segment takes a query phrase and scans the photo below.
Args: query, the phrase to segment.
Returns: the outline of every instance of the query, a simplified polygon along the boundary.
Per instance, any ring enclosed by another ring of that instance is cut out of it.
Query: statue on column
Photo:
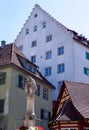
[[[36,116],[34,110],[34,105],[35,95],[36,87],[36,83],[34,79],[32,77],[28,76],[26,79],[25,84],[25,92],[27,96],[27,110],[25,115],[24,126],[28,127],[29,129],[27,130],[34,130],[34,128],[36,121]]]

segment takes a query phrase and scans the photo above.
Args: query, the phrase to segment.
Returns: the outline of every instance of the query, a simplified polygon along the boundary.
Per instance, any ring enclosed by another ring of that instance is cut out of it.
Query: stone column
[[[30,129],[30,127],[34,127],[36,122],[36,116],[34,110],[34,105],[35,97],[36,85],[35,81],[32,77],[28,76],[26,79],[25,84],[25,90],[27,97],[27,108],[25,116],[24,125]]]

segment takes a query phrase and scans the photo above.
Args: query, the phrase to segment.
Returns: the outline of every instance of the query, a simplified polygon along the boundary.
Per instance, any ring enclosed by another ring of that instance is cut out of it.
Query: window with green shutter
[[[21,75],[18,75],[18,87],[24,89],[25,83],[25,77]]]
[[[0,85],[7,83],[6,82],[6,72],[0,72]]]
[[[86,59],[88,59],[89,61],[89,53],[87,51],[86,53]]]
[[[4,100],[2,98],[0,101],[0,113],[3,113],[4,111]]]
[[[88,76],[89,76],[89,69],[85,67],[84,68],[84,74]]]

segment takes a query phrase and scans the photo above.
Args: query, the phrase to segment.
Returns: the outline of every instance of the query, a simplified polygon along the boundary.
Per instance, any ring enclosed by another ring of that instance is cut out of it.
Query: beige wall
[[[25,76],[25,78],[29,74],[23,71],[18,69],[19,68],[13,68],[9,67],[7,68],[1,69],[0,72],[5,72],[7,73],[6,78],[6,84],[4,85],[0,85],[0,99],[5,99],[5,94],[7,89],[9,89],[9,103],[8,101],[9,112],[8,116],[6,116],[7,121],[5,120],[8,125],[8,129],[14,130],[15,129],[19,126],[23,125],[23,121],[26,110],[26,95],[24,90],[18,87],[18,76],[19,74]],[[39,122],[42,122],[38,124],[41,124],[46,125],[47,128],[47,121],[41,120],[40,119],[41,110],[42,108],[46,109],[52,113],[52,89],[45,84],[41,81],[36,78],[36,83],[40,85],[41,87],[40,96],[36,96],[35,103],[35,110],[37,121],[39,118]],[[49,91],[49,95],[48,100],[43,99],[43,87],[46,87]]]

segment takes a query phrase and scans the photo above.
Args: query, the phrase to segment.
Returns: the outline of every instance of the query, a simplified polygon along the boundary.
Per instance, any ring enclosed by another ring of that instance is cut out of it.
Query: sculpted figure
[[[25,81],[25,92],[28,94],[33,94],[34,96],[36,89],[36,83],[34,79],[32,77],[28,76]]]
[[[27,130],[32,130],[32,128],[34,128],[36,122],[36,118],[34,110],[34,105],[35,95],[36,87],[36,83],[34,79],[32,77],[28,76],[25,81],[25,92],[27,95],[27,110],[25,116],[24,124],[27,128],[28,127],[30,128]]]

